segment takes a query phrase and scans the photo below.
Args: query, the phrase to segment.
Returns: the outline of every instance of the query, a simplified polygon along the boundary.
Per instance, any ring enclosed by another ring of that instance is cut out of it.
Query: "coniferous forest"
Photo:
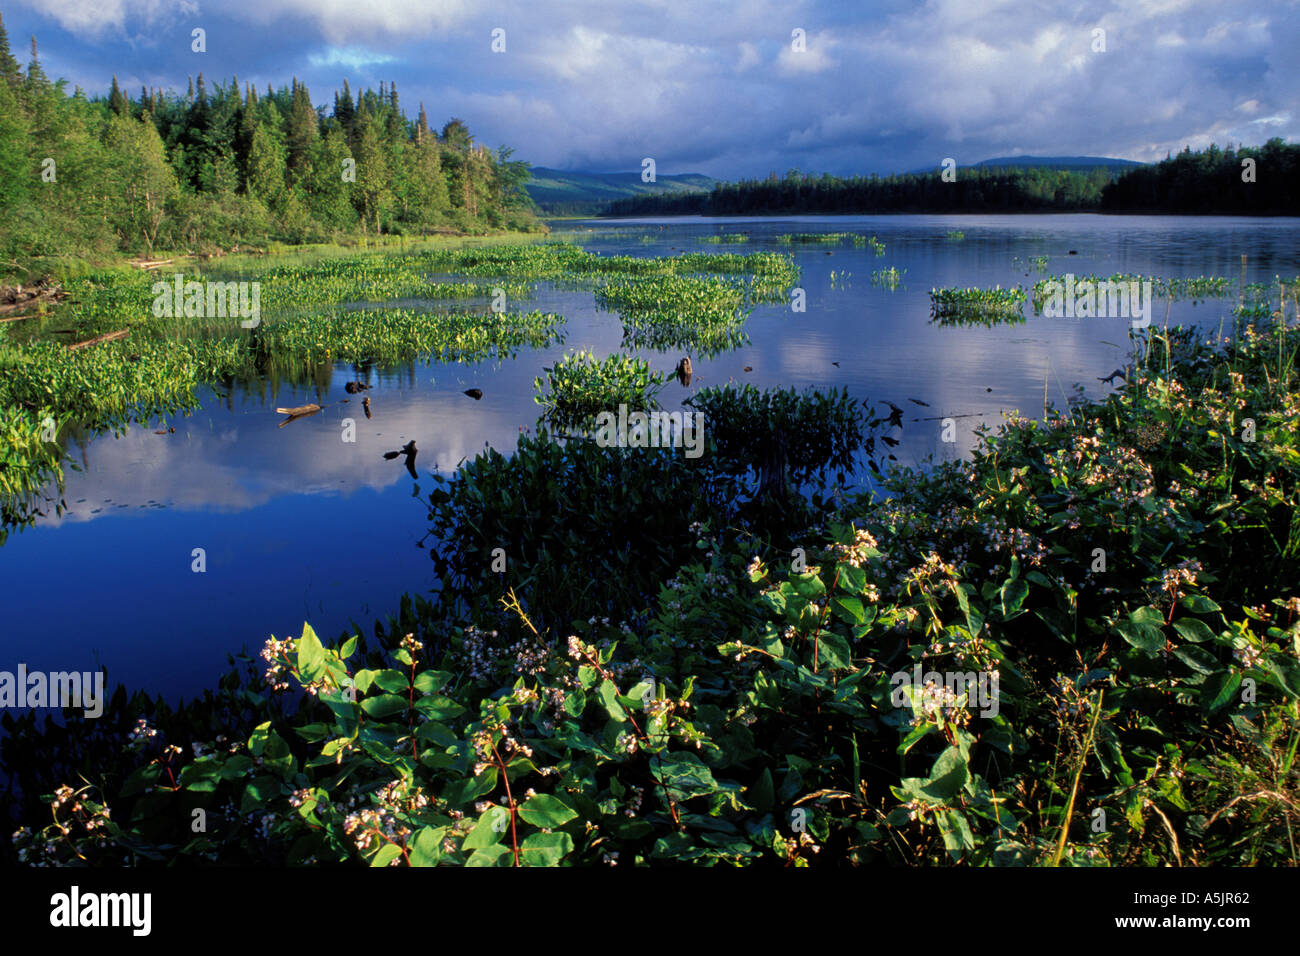
[[[45,75],[34,39],[26,70],[16,60],[0,21],[0,207],[5,210],[5,227],[0,233],[0,258],[7,270],[58,257],[96,257],[122,252],[266,245],[267,241],[308,242],[387,233],[411,235],[537,228],[532,204],[523,189],[529,169],[504,146],[494,151],[475,141],[466,123],[453,117],[435,131],[421,103],[414,122],[405,115],[395,83],[353,92],[346,80],[328,109],[318,107],[302,82],[261,90],[232,78],[211,84],[202,74],[190,79],[184,94],[156,89],[122,90],[115,77],[108,95],[91,96]]]
[[[941,172],[840,178],[826,174],[816,177],[794,169],[779,178],[774,172],[765,179],[718,183],[711,192],[641,196],[614,201],[606,211],[608,216],[691,215],[820,214],[1007,212],[1132,212],[1300,215],[1300,193],[1295,172],[1300,164],[1300,146],[1275,137],[1260,148],[1186,150],[1159,163],[1125,170],[979,167],[956,170],[948,182]],[[1266,167],[1268,176],[1259,176],[1254,167]]]

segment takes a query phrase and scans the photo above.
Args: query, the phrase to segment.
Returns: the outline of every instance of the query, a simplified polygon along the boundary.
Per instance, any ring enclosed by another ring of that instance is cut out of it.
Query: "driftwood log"
[[[276,408],[277,413],[289,416],[281,422],[278,427],[282,428],[286,425],[300,418],[317,414],[323,406],[313,403],[302,406],[283,408],[285,407]]]
[[[69,344],[67,347],[68,351],[75,351],[95,345],[123,338],[129,334],[130,329],[123,329],[103,334],[77,343]]]

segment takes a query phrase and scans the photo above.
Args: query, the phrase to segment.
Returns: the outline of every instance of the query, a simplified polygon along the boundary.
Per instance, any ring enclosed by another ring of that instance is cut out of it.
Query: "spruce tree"
[[[11,88],[16,89],[21,85],[21,69],[17,60],[12,56],[6,31],[4,27],[2,17],[0,17],[0,78],[9,84]]]
[[[353,100],[347,79],[343,83],[343,91],[335,110],[335,117],[338,121],[349,143],[352,144],[356,113]]]
[[[291,104],[287,125],[288,170],[291,186],[310,177],[311,148],[319,132],[318,116],[311,104],[309,92],[304,84],[300,84],[295,77],[293,81]]]
[[[31,59],[28,66],[26,83],[29,93],[39,92],[48,87],[49,83],[40,65],[36,37],[31,36]]]
[[[111,111],[119,116],[130,116],[129,102],[120,89],[116,75],[113,74],[110,94],[108,104]]]

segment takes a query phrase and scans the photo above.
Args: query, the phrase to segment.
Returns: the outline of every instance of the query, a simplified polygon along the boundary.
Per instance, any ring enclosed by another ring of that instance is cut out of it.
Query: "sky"
[[[330,106],[345,77],[354,89],[396,81],[402,107],[413,117],[422,101],[433,126],[458,115],[489,148],[507,144],[532,165],[595,171],[639,170],[652,157],[660,174],[697,172],[729,180],[795,169],[840,175],[934,168],[951,156],[959,166],[1008,155],[1091,155],[1153,161],[1184,148],[1300,138],[1300,0],[967,0],[828,2],[824,0],[512,0],[0,0],[13,51],[24,64],[34,33],[45,72],[93,95],[107,93],[113,74],[134,98],[143,85],[184,91],[190,76],[285,86],[294,75],[308,85],[314,104]],[[205,52],[194,51],[194,29],[205,30]]]

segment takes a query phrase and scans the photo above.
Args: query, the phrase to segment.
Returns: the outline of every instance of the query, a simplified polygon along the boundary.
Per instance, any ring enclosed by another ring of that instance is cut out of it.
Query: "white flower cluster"
[[[265,680],[273,691],[280,691],[287,690],[289,686],[288,682],[284,680],[285,666],[283,662],[296,648],[296,642],[293,638],[279,641],[272,635],[265,644],[260,656],[270,664],[265,673]]]

